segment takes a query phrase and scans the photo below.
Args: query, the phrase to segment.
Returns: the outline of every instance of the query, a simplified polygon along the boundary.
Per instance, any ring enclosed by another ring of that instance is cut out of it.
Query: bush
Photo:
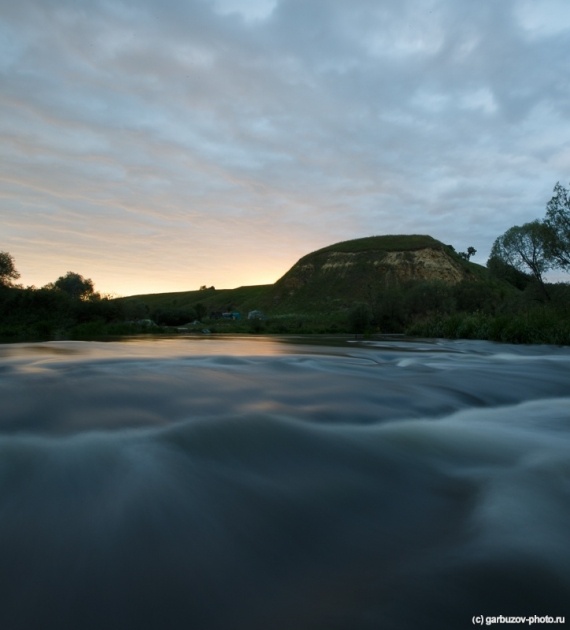
[[[349,331],[356,334],[364,334],[369,328],[371,320],[371,315],[368,306],[364,304],[357,304],[348,315],[348,323]]]
[[[546,307],[536,307],[525,312],[494,315],[482,313],[456,313],[443,318],[433,316],[422,319],[409,326],[406,332],[411,335],[460,339],[484,339],[507,343],[519,343],[530,344],[535,343],[565,345],[570,344],[570,323],[564,312],[550,306]]]
[[[156,310],[151,313],[151,319],[160,325],[167,326],[180,326],[198,319],[194,310],[190,308],[174,308],[172,309],[160,309]]]

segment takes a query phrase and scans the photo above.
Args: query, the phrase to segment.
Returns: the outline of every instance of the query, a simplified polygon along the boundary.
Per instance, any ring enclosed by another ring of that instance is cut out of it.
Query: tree
[[[92,280],[83,278],[81,275],[70,271],[64,276],[58,278],[54,285],[55,288],[60,290],[67,294],[73,299],[85,301],[87,300],[96,299],[98,295],[94,290],[94,284]]]
[[[472,246],[468,247],[467,252],[458,252],[458,255],[463,259],[467,261],[478,251],[473,247]]]
[[[550,237],[550,229],[543,222],[537,220],[520,226],[514,226],[508,230],[494,242],[491,252],[490,260],[497,259],[521,272],[529,271],[538,282],[544,294],[548,299],[548,295],[543,280],[543,273],[548,270],[551,266],[547,251],[547,243]]]
[[[554,188],[554,195],[548,203],[544,224],[549,228],[548,238],[546,244],[547,254],[551,260],[552,266],[558,268],[568,270],[570,269],[570,190],[566,189],[558,182]]]
[[[20,275],[15,267],[14,259],[10,253],[1,251],[0,254],[0,286],[8,287],[12,285],[12,280],[18,279]]]
[[[507,282],[519,290],[524,290],[533,278],[529,273],[523,272],[513,267],[505,261],[495,256],[491,256],[487,262],[487,268],[491,276]]]

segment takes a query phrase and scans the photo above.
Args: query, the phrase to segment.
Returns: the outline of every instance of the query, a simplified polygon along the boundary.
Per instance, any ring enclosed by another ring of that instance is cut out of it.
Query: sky
[[[485,265],[494,240],[509,228],[542,217],[556,182],[570,183],[570,1],[561,0],[21,0],[0,0],[0,249],[13,255],[22,285],[40,287],[71,271],[92,279],[101,293],[119,295],[194,290],[203,285],[225,288],[276,282],[302,255],[339,241],[382,234],[428,234],[459,250],[478,249],[474,261]]]

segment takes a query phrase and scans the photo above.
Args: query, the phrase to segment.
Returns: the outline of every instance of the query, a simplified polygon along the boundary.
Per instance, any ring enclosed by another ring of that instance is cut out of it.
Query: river
[[[241,337],[181,337],[103,342],[59,342],[0,345],[0,628],[8,630],[148,630],[400,630],[472,627],[473,616],[565,616],[570,624],[570,348],[513,346],[474,341]]]

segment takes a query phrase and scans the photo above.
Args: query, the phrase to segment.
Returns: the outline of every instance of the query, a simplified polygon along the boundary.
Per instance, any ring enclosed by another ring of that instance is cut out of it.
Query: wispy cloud
[[[402,232],[428,233],[460,248],[475,246],[483,263],[495,238],[510,226],[541,216],[556,180],[569,181],[570,84],[566,79],[569,53],[570,9],[562,0],[529,1],[405,0],[397,3],[366,0],[171,0],[113,1],[27,0],[0,8],[1,143],[0,206],[4,236],[0,247],[13,253],[25,283],[43,285],[70,269],[93,278],[101,290],[122,293],[192,289],[205,283],[223,287],[274,281],[303,254],[335,241],[375,234]]]

